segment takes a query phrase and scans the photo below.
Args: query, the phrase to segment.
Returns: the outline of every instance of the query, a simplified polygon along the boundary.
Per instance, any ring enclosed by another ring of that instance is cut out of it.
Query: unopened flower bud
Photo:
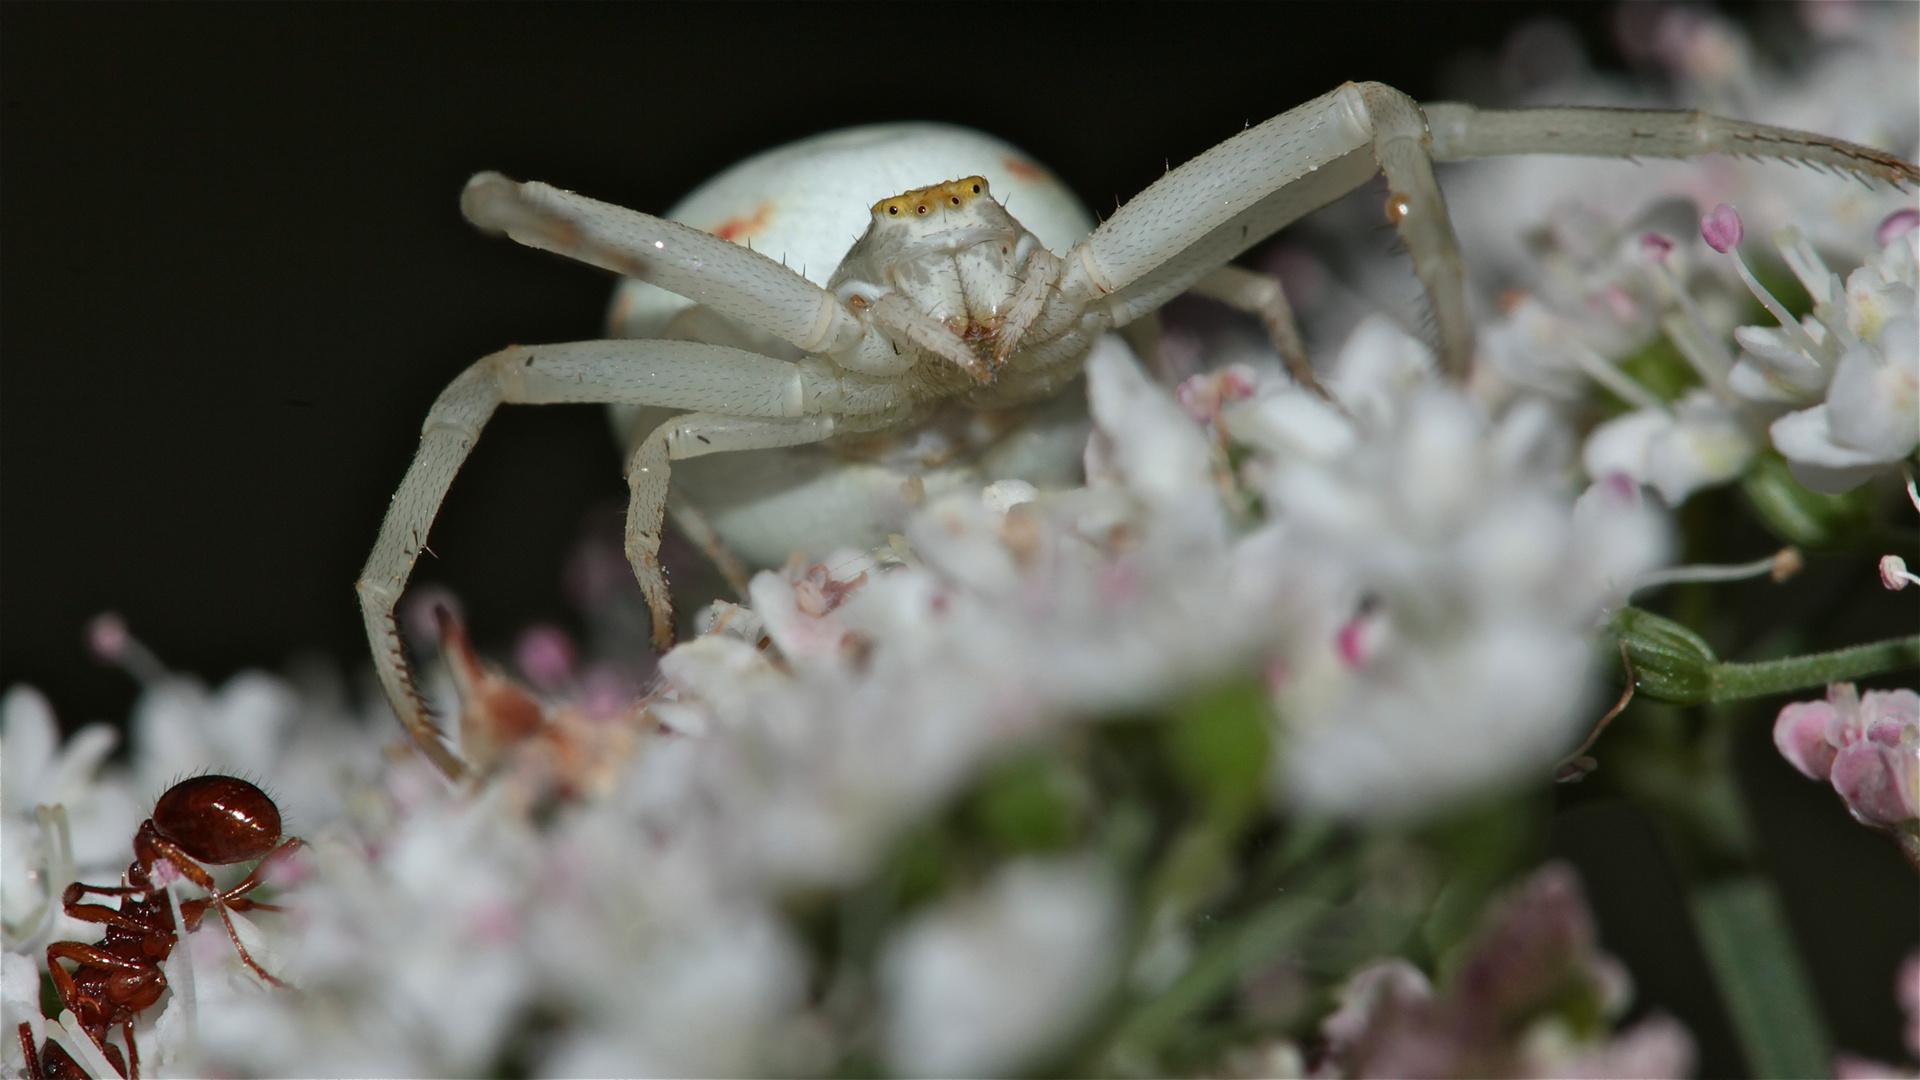
[[[129,631],[123,618],[117,612],[104,612],[94,617],[87,625],[87,639],[90,651],[99,662],[107,664],[118,664],[125,656],[131,639]]]
[[[1888,554],[1879,561],[1879,574],[1884,587],[1892,591],[1899,591],[1911,584],[1920,585],[1920,577],[1910,572],[1900,556]]]
[[[1875,235],[1876,242],[1883,248],[1898,237],[1920,226],[1920,209],[1909,207],[1893,212],[1877,227]]]
[[[1743,240],[1744,226],[1737,212],[1730,205],[1722,204],[1701,219],[1701,233],[1704,240],[1716,251],[1724,254],[1733,250]]]
[[[1643,235],[1640,240],[1640,249],[1643,256],[1654,262],[1663,262],[1670,254],[1674,245],[1672,241],[1659,233],[1649,232]]]
[[[572,677],[575,665],[575,649],[569,636],[558,627],[543,623],[530,627],[521,634],[515,646],[515,665],[532,684],[544,690],[553,690],[563,685]]]
[[[1714,669],[1719,661],[1705,640],[1681,624],[1638,608],[1624,607],[1613,616],[1611,626],[1623,646],[1638,691],[1660,700],[1681,704],[1697,704],[1709,700]]]

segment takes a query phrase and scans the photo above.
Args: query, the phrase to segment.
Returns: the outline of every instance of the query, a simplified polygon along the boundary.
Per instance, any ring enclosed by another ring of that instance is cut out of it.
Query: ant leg
[[[140,864],[151,876],[163,860],[183,877],[210,893],[218,892],[215,882],[210,873],[195,859],[174,843],[153,833],[145,825],[135,839],[135,854]]]
[[[123,1023],[123,1034],[127,1049],[127,1080],[139,1080],[139,1061],[137,1047],[134,1035],[134,1021],[130,1018]]]
[[[130,886],[97,886],[79,882],[68,884],[62,895],[62,907],[65,914],[82,922],[116,926],[138,932],[148,932],[171,928],[155,921],[143,922],[120,909],[110,908],[100,904],[80,903],[80,898],[87,894],[124,897],[148,894],[156,891],[150,887]]]
[[[107,1005],[116,1010],[129,1007],[137,1011],[153,1003],[166,989],[165,976],[153,961],[129,959],[80,942],[67,941],[50,944],[46,951],[48,967],[58,997],[96,1043],[106,1050]],[[75,978],[58,961],[64,959],[80,965],[106,969],[114,974],[104,987],[108,996],[105,1001],[83,993]],[[166,944],[170,949],[172,935],[170,931]]]
[[[183,901],[181,906],[186,931],[191,932],[196,929],[208,906],[224,906],[237,911],[256,910],[281,911],[279,906],[245,899],[245,894],[265,883],[261,876],[275,859],[296,848],[310,846],[301,837],[290,837],[261,859],[252,872],[234,886],[224,892],[216,892],[208,897]]]
[[[213,904],[212,906],[219,914],[230,939],[243,963],[258,976],[271,985],[283,989],[293,989],[290,985],[269,973],[254,960],[240,939],[228,913],[226,904]]]
[[[28,1077],[32,1080],[45,1080],[46,1074],[41,1062],[39,1053],[34,1042],[30,1023],[23,1021],[18,1025],[16,1035],[23,1053]]]
[[[310,846],[301,837],[290,837],[266,855],[244,879],[225,892],[220,894],[217,902],[223,904],[235,904],[247,893],[265,883],[261,876],[276,859],[297,848]],[[268,907],[249,901],[244,901],[249,907]]]

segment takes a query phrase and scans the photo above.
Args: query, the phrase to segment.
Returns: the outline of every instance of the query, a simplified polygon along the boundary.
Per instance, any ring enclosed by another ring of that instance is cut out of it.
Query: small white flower
[[[1581,457],[1588,476],[1598,478],[1619,473],[1656,489],[1669,506],[1677,506],[1697,490],[1727,482],[1743,473],[1758,448],[1741,412],[1704,389],[1696,387],[1670,408],[1643,409],[1606,421],[1589,434]]]
[[[1419,346],[1383,321],[1356,331],[1330,381],[1356,418],[1352,453],[1323,461],[1304,457],[1275,466],[1265,498],[1285,537],[1290,587],[1298,598],[1294,626],[1277,658],[1277,701],[1284,724],[1285,791],[1295,805],[1357,818],[1406,816],[1506,781],[1550,759],[1567,736],[1583,694],[1587,644],[1594,616],[1618,587],[1664,555],[1658,521],[1633,498],[1590,500],[1579,515],[1562,481],[1569,434],[1544,406],[1519,404],[1497,420],[1413,362]]]
[[[1005,1076],[1071,1037],[1115,978],[1122,910],[1116,885],[1102,868],[1081,861],[1053,862],[1023,861],[1002,868],[977,894],[949,902],[909,923],[886,944],[879,971],[886,1005],[884,1038],[889,1065],[904,1074],[940,1076]]]
[[[1746,351],[1730,382],[1735,390],[1761,402],[1810,405],[1775,419],[1768,430],[1775,447],[1787,458],[1795,478],[1812,490],[1833,494],[1851,489],[1909,456],[1920,442],[1920,274],[1920,229],[1908,227],[1887,237],[1885,247],[1849,276],[1843,293],[1819,256],[1791,229],[1775,239],[1816,301],[1813,315],[1790,327],[1740,327],[1735,335]]]

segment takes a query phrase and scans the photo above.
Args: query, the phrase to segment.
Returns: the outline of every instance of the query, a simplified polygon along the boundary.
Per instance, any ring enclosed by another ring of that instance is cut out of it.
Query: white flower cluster
[[[553,806],[508,763],[474,798],[455,797],[418,760],[374,761],[366,734],[340,715],[310,717],[282,682],[250,675],[209,696],[178,679],[150,685],[136,723],[138,777],[90,778],[111,737],[83,732],[54,766],[50,714],[28,690],[9,699],[6,762],[52,780],[9,786],[7,907],[12,974],[53,936],[87,938],[99,928],[50,918],[34,802],[61,801],[77,824],[75,872],[109,883],[158,777],[210,767],[264,778],[313,847],[272,956],[301,993],[223,993],[202,974],[191,1024],[169,1005],[148,1054],[175,1070],[433,1075],[484,1070],[515,1048],[540,1072],[700,1075],[823,1069],[868,1025],[890,1069],[982,1075],[1016,1069],[1069,1037],[1112,982],[1126,902],[1105,864],[1087,853],[1024,860],[893,929],[866,981],[873,1020],[810,999],[808,951],[783,913],[784,897],[860,882],[907,827],[938,810],[997,756],[1108,715],[1149,712],[1220,679],[1266,677],[1282,726],[1275,798],[1302,810],[1352,817],[1405,816],[1548,770],[1579,724],[1589,639],[1602,603],[1660,557],[1660,524],[1630,486],[1599,486],[1577,506],[1565,483],[1570,435],[1546,409],[1520,405],[1495,418],[1434,375],[1426,349],[1381,320],[1353,336],[1330,379],[1339,407],[1269,375],[1200,376],[1189,392],[1225,379],[1210,428],[1198,423],[1113,340],[1088,365],[1094,434],[1085,488],[1043,496],[1016,482],[925,506],[893,551],[753,579],[750,608],[718,604],[711,631],[669,653],[630,756],[601,797]],[[218,966],[225,941],[204,932],[176,956]]]
[[[1839,278],[1797,234],[1787,230],[1778,242],[1815,302],[1813,313],[1798,324],[1783,323],[1777,328],[1739,327],[1734,335],[1745,351],[1730,380],[1735,390],[1754,400],[1800,408],[1774,421],[1768,430],[1774,445],[1792,464],[1795,477],[1812,490],[1830,493],[1845,491],[1911,456],[1920,440],[1920,292],[1920,211],[1903,211],[1890,219],[1885,246],[1849,275],[1842,290]]]
[[[104,927],[65,915],[60,893],[75,880],[115,886],[132,860],[131,838],[159,795],[182,777],[215,771],[254,779],[271,791],[291,832],[342,819],[349,800],[375,783],[382,769],[378,735],[393,722],[383,705],[360,717],[346,710],[341,688],[317,667],[301,688],[260,672],[242,673],[212,692],[192,678],[165,674],[154,667],[133,714],[127,765],[101,767],[120,741],[117,730],[105,724],[88,724],[62,743],[53,710],[43,695],[28,687],[12,687],[0,701],[0,771],[4,785],[4,814],[0,816],[0,934],[4,944],[4,1040],[0,1040],[0,1064],[17,1071],[25,1067],[14,1031],[24,1021],[41,1037],[40,986],[47,944],[58,941],[95,941]],[[217,927],[188,936],[163,969],[177,990],[167,1011],[143,1016],[139,1036],[147,1067],[173,1074],[195,1074],[179,1034],[189,1015],[216,1018],[229,997],[245,1001],[263,990]],[[247,916],[232,916],[243,936],[259,940]],[[255,955],[271,956],[273,943],[261,940]]]
[[[1669,505],[1740,476],[1768,443],[1790,461],[1795,478],[1816,492],[1841,492],[1911,456],[1915,446],[1920,347],[1913,330],[1913,193],[1844,182],[1811,171],[1755,168],[1724,160],[1635,164],[1526,156],[1462,166],[1447,193],[1471,270],[1502,311],[1483,335],[1481,382],[1489,396],[1531,391],[1574,402],[1597,384],[1635,408],[1591,432],[1581,456],[1592,478],[1621,472],[1658,490]],[[1920,26],[1911,5],[1861,5],[1807,12],[1814,48],[1808,64],[1788,74],[1759,67],[1741,31],[1728,20],[1690,8],[1648,6],[1638,14],[1640,48],[1673,78],[1672,97],[1656,101],[1572,63],[1552,66],[1560,75],[1534,92],[1544,100],[1630,106],[1688,106],[1846,137],[1912,159],[1920,148],[1920,105],[1907,90],[1920,75]],[[1740,260],[1703,251],[1694,235],[1699,214],[1729,206],[1775,243],[1816,304],[1805,324],[1790,317]],[[1616,365],[1665,336],[1700,383],[1669,401]],[[1782,325],[1735,328],[1750,291]],[[1860,265],[1841,287],[1820,253],[1842,266]]]

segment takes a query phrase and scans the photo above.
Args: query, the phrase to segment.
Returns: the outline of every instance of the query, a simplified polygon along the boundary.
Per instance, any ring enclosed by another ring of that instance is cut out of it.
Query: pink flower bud
[[[1179,384],[1175,392],[1176,399],[1186,413],[1197,423],[1210,423],[1217,412],[1220,402],[1217,388],[1209,377],[1203,374],[1190,377]]]
[[[1737,212],[1728,204],[1721,204],[1701,219],[1701,233],[1704,240],[1716,251],[1724,254],[1733,250],[1743,240],[1744,226]]]
[[[552,690],[564,684],[571,678],[575,664],[575,649],[567,634],[557,627],[547,624],[537,624],[523,632],[516,643],[514,655],[516,665],[529,681],[541,689]]]
[[[1368,605],[1342,625],[1336,632],[1334,643],[1335,652],[1341,663],[1348,669],[1357,669],[1364,666],[1381,652],[1389,633],[1388,621],[1384,613]]]
[[[1893,212],[1877,227],[1875,235],[1876,242],[1883,248],[1895,239],[1920,226],[1920,209],[1909,207]]]
[[[1862,739],[1840,751],[1833,762],[1831,781],[1853,815],[1864,824],[1889,828],[1920,817],[1920,744],[1889,747],[1870,739]]]
[[[1661,234],[1649,231],[1640,238],[1640,249],[1643,256],[1654,262],[1664,262],[1673,249],[1673,242]]]
[[[1774,743],[1784,758],[1805,776],[1816,780],[1828,780],[1836,755],[1836,749],[1826,739],[1828,727],[1838,713],[1827,701],[1793,702],[1782,709],[1776,721],[1773,732]]]
[[[1612,506],[1619,509],[1637,509],[1644,503],[1643,495],[1639,485],[1630,474],[1622,471],[1612,471],[1596,482]]]
[[[1215,372],[1193,376],[1181,382],[1176,389],[1176,398],[1188,415],[1198,423],[1211,423],[1218,415],[1220,408],[1226,403],[1250,398],[1255,391],[1257,378],[1252,368],[1244,364],[1234,364]]]
[[[1892,591],[1898,591],[1910,584],[1920,584],[1920,578],[1909,572],[1903,559],[1898,556],[1889,554],[1883,557],[1879,563],[1880,578],[1885,588]]]
[[[97,660],[106,664],[118,664],[126,655],[131,640],[128,628],[123,618],[117,612],[105,612],[96,616],[87,624],[86,635],[89,649]]]
[[[410,646],[424,656],[437,655],[441,634],[441,609],[445,609],[456,620],[461,619],[462,613],[458,598],[449,590],[439,585],[427,585],[413,590],[401,601],[398,620]]]

